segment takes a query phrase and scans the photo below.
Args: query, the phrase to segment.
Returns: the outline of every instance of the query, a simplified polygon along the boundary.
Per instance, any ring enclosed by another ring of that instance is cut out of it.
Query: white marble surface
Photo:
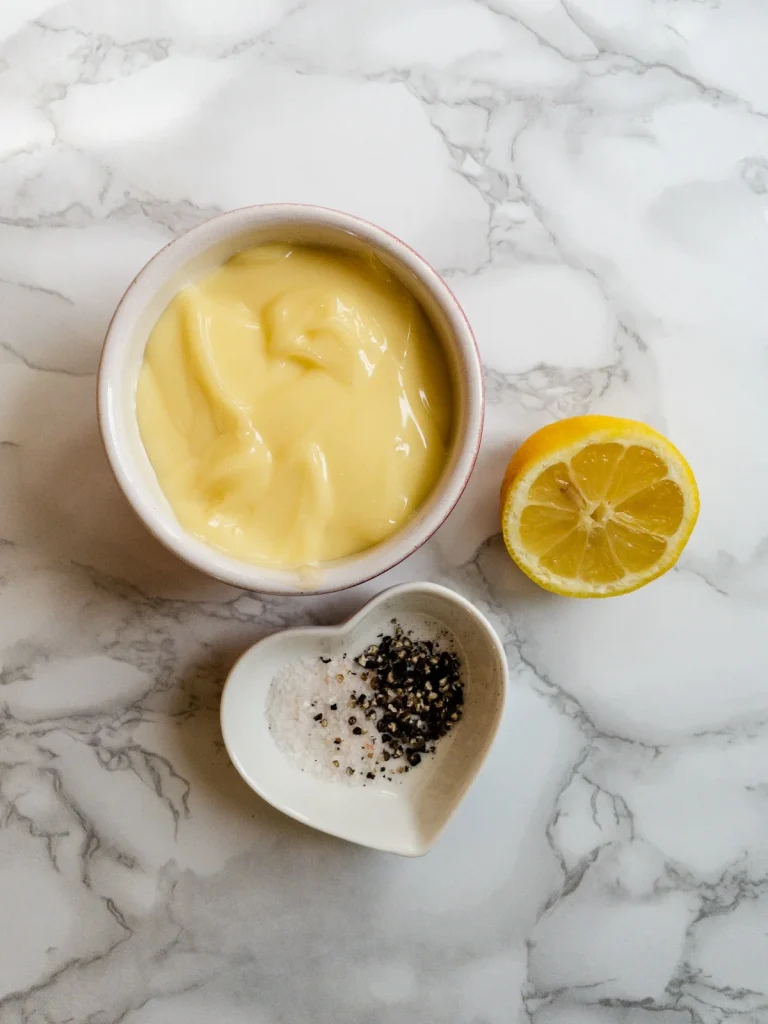
[[[0,700],[0,1024],[377,1024],[763,1024],[768,1021],[768,520],[768,304],[768,4],[759,0],[382,0],[7,0],[0,5]],[[317,602],[261,599],[205,582],[157,547],[130,516],[101,455],[94,414],[94,375],[109,314],[137,268],[171,236],[221,209],[274,199],[317,202],[357,212],[400,234],[447,275],[475,325],[489,374],[488,426],[481,461],[462,504],[434,542],[391,578],[430,577],[458,588],[488,612],[504,639],[512,671],[508,715],[486,771],[434,853],[416,863],[367,852],[302,828],[263,805],[240,782],[223,754],[216,714],[223,673],[251,640],[285,624],[334,621],[383,584]],[[609,602],[571,602],[540,593],[514,572],[494,533],[499,470],[520,438],[552,418],[588,410],[636,415],[664,429],[689,456],[702,486],[702,519],[677,571],[639,593]]]

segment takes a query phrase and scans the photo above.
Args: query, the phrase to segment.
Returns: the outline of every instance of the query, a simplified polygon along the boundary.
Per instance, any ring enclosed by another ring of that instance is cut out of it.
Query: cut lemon
[[[698,517],[699,497],[694,475],[683,456],[667,439],[643,423],[606,416],[585,416],[566,419],[547,426],[529,437],[510,460],[501,489],[501,516],[504,539],[511,557],[528,576],[544,588],[563,595],[578,597],[606,597],[630,592],[663,574],[677,562]]]

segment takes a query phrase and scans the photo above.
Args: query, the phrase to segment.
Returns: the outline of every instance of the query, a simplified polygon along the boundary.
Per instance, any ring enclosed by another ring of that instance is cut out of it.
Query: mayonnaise
[[[162,489],[182,526],[205,542],[241,560],[289,567],[325,562],[358,552],[385,539],[406,522],[431,492],[444,465],[452,427],[452,389],[444,354],[416,299],[377,261],[337,250],[269,244],[241,252],[217,270],[180,292],[164,311],[149,337],[137,387],[137,417],[142,440]]]

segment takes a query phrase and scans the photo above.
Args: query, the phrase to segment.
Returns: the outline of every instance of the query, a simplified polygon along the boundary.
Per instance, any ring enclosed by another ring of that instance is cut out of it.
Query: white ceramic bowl
[[[107,332],[98,379],[99,420],[107,454],[119,484],[138,515],[155,536],[182,559],[215,578],[249,590],[285,594],[313,594],[343,589],[377,576],[410,555],[430,537],[450,513],[465,488],[476,459],[482,433],[484,394],[481,362],[470,326],[456,299],[442,278],[405,243],[378,227],[347,214],[318,207],[287,204],[248,207],[217,216],[167,245],[141,270],[121,300]],[[356,251],[373,251],[418,299],[434,327],[448,359],[454,387],[455,423],[454,438],[446,465],[431,495],[408,523],[385,542],[363,552],[313,568],[312,572],[259,566],[230,557],[186,532],[177,520],[158,483],[140,438],[135,410],[136,385],[148,335],[165,307],[182,287],[217,266],[240,250],[269,240],[334,246]]]
[[[220,714],[224,742],[235,767],[250,786],[274,807],[310,826],[359,844],[408,856],[418,856],[428,852],[459,805],[485,759],[496,734],[504,706],[508,671],[505,655],[497,635],[484,616],[460,595],[430,582],[398,585],[380,594],[339,627],[289,629],[270,636],[251,647],[233,667],[223,691]],[[438,743],[436,755],[390,785],[382,779],[356,787],[305,772],[281,752],[269,729],[265,706],[272,680],[282,667],[292,660],[358,654],[382,632],[390,632],[393,617],[407,630],[409,624],[432,619],[451,634],[462,663],[465,702],[462,720]]]

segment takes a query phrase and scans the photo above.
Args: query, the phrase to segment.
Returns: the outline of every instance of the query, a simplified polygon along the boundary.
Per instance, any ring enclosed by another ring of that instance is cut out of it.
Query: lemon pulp
[[[527,440],[510,463],[502,492],[503,535],[513,558],[534,580],[549,589],[575,596],[606,596],[635,589],[673,565],[693,528],[698,510],[698,494],[690,468],[671,443],[645,425],[608,417],[579,417],[548,426]]]

